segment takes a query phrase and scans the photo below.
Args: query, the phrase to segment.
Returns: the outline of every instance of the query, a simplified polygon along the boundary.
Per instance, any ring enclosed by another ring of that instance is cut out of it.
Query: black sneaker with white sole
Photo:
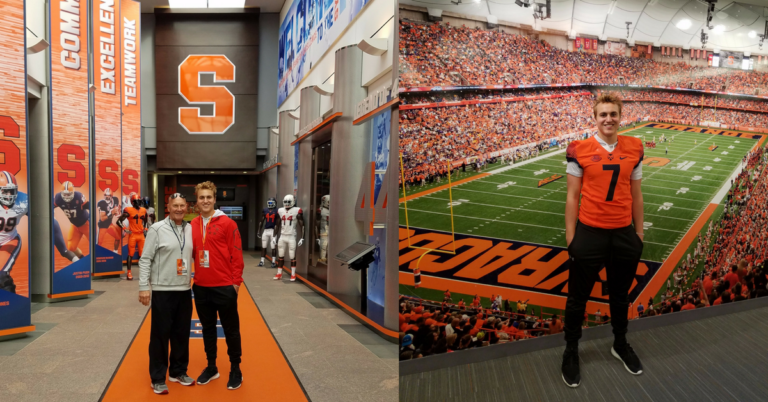
[[[629,344],[626,344],[622,346],[613,346],[611,350],[611,354],[622,362],[624,366],[631,374],[635,375],[639,375],[643,373],[642,365],[638,357],[633,350]]]
[[[212,380],[216,379],[220,377],[217,367],[206,367],[197,380],[197,385],[204,385],[208,383]]]
[[[232,371],[229,376],[229,380],[227,384],[227,388],[230,390],[234,390],[240,388],[242,384],[243,379],[242,372],[240,371]]]
[[[562,371],[562,378],[568,387],[575,388],[579,386],[581,381],[580,374],[578,347],[570,348],[572,347],[567,347],[563,356]]]

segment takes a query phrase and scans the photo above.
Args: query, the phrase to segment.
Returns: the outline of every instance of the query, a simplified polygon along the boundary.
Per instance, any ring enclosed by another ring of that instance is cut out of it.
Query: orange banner
[[[123,209],[131,204],[128,200],[133,193],[141,195],[141,113],[140,90],[140,3],[132,0],[123,0],[120,5],[121,13],[121,22],[122,70],[121,74],[122,98],[122,180]],[[127,247],[124,253],[122,257],[127,257]]]
[[[70,0],[50,1],[51,29],[51,84],[50,88],[52,109],[51,123],[52,127],[52,149],[53,153],[52,176],[54,200],[53,210],[54,254],[54,273],[52,294],[66,293],[90,289],[90,261],[85,257],[90,255],[89,168],[89,157],[88,34],[88,14],[87,3]]]
[[[29,221],[28,216],[27,141],[26,88],[27,78],[25,67],[26,52],[25,43],[24,3],[16,0],[0,0],[0,51],[2,55],[0,59],[0,151],[3,155],[0,165],[0,186],[17,189],[15,196],[0,199],[5,208],[0,208],[0,331],[11,328],[30,326],[29,245],[28,227]]]
[[[122,232],[115,223],[122,211],[120,207],[121,181],[121,113],[122,87],[120,79],[121,75],[120,17],[120,0],[93,0],[92,36],[93,40],[94,83],[96,87],[94,95],[94,108],[95,128],[94,126],[96,164],[94,172],[96,176],[96,187],[93,195],[97,201],[95,212],[98,230],[96,242],[96,265],[93,273],[122,271],[120,259],[113,254],[119,254]]]

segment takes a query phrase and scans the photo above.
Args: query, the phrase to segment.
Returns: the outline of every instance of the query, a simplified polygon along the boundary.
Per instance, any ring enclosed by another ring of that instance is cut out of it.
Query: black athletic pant
[[[151,322],[151,329],[149,349],[150,375],[153,383],[165,383],[167,371],[172,378],[187,373],[189,358],[189,345],[192,311],[191,290],[184,291],[152,291]],[[169,369],[169,340],[170,342],[170,372]]]
[[[582,334],[582,324],[587,301],[602,268],[606,267],[611,322],[615,339],[620,342],[625,341],[628,321],[628,292],[632,284],[643,249],[643,244],[632,225],[616,229],[602,229],[589,226],[578,221],[573,239],[568,249],[570,260],[568,291],[568,296],[566,305],[564,330],[566,342],[571,343],[578,342]]]
[[[237,293],[233,286],[211,287],[205,287],[194,284],[193,287],[195,304],[202,327],[205,352],[209,366],[215,366],[217,355],[217,312],[225,335],[230,363],[240,364],[242,354],[239,317],[237,303]]]

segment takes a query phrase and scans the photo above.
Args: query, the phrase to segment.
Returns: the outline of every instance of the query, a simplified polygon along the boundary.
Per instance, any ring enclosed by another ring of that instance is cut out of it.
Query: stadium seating
[[[451,26],[447,24],[430,24],[400,20],[400,78],[402,87],[432,86],[550,84],[587,83],[600,84],[630,84],[679,87],[722,92],[723,85],[727,92],[754,95],[756,90],[762,95],[768,94],[768,73],[719,68],[695,67],[681,61],[676,63],[660,62],[649,59],[566,51],[527,37],[494,31]]]

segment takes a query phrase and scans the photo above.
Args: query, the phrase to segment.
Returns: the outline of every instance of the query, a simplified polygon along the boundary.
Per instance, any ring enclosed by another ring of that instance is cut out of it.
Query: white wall
[[[283,104],[277,111],[292,110],[300,105],[300,90],[305,87],[325,83],[332,84],[335,62],[335,53],[337,49],[350,45],[357,44],[364,38],[378,38],[389,37],[388,51],[381,56],[376,57],[365,55],[362,82],[371,84],[380,82],[382,76],[391,71],[393,58],[391,53],[396,50],[393,43],[395,25],[394,16],[395,0],[371,0],[362,10],[353,22],[312,68],[307,76],[296,87]],[[330,97],[324,96],[321,99],[321,112],[328,110],[331,106]],[[287,0],[281,10],[280,17],[281,24],[291,6],[291,1]],[[368,89],[377,89],[381,86],[372,86]],[[297,123],[296,132],[300,129]]]

